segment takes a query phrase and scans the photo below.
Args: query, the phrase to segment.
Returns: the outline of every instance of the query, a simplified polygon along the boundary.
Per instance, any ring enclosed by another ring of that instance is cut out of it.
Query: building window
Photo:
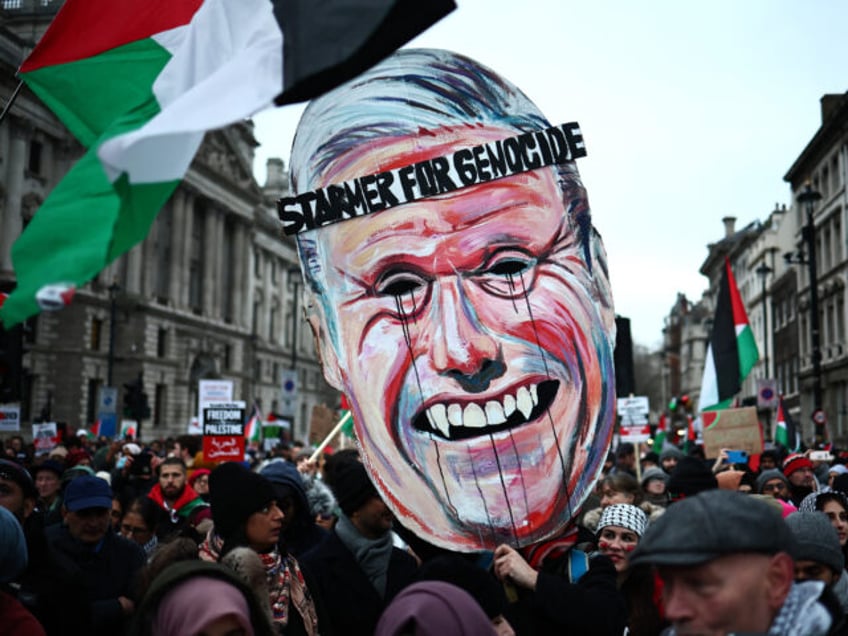
[[[155,295],[159,303],[166,304],[170,296],[170,283],[172,260],[173,212],[170,203],[159,214],[156,221],[155,244],[154,248],[156,256],[155,269]]]
[[[232,367],[232,344],[224,344],[223,361],[223,365],[226,370],[230,370]]]
[[[86,427],[90,426],[97,420],[98,394],[99,388],[102,384],[102,380],[98,378],[88,379],[87,407],[86,408]]]
[[[168,333],[167,329],[163,328],[159,328],[157,334],[157,357],[163,358],[167,357],[167,337]]]
[[[236,223],[234,219],[228,216],[224,222],[225,242],[222,256],[223,260],[221,268],[223,275],[220,282],[223,286],[221,290],[222,308],[222,317],[225,322],[230,324],[234,321],[238,286],[236,279],[236,262],[239,257],[237,253],[236,228]]]
[[[201,205],[197,205],[193,211],[192,230],[190,250],[189,279],[189,305],[194,313],[198,314],[202,313],[203,291],[203,251],[205,235],[205,208]]]
[[[103,320],[97,318],[93,318],[91,323],[90,340],[90,349],[94,351],[100,351]]]
[[[152,415],[153,427],[160,427],[165,421],[167,384],[158,384],[155,386],[154,409]]]
[[[42,175],[42,144],[38,141],[32,140],[29,146],[28,170],[31,174],[38,175]]]

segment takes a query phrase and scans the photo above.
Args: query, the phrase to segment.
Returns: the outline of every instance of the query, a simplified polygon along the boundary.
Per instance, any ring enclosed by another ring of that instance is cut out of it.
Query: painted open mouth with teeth
[[[520,387],[516,391],[502,394],[499,398],[476,402],[439,402],[430,406],[414,418],[412,424],[414,429],[430,433],[447,440],[456,441],[478,436],[492,434],[518,426],[534,420],[547,410],[553,401],[560,384],[559,380],[546,380],[539,383],[529,383]]]

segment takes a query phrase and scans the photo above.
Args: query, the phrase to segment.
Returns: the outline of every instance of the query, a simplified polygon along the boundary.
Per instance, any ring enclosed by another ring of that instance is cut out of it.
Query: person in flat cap
[[[795,581],[817,580],[822,581],[831,589],[838,600],[843,611],[848,611],[848,576],[843,576],[844,572],[845,560],[837,534],[826,515],[818,511],[793,513],[786,518],[786,522],[790,528],[796,541],[795,560]]]
[[[393,545],[392,526],[395,518],[374,487],[363,464],[358,461],[348,461],[339,466],[331,485],[341,511],[338,521],[324,542],[300,557],[303,568],[318,585],[318,592],[323,599],[333,600],[327,606],[332,632],[350,635],[372,636],[381,613],[396,595],[413,580],[418,564],[409,553]]]
[[[282,633],[315,635],[319,633],[319,617],[312,591],[295,556],[280,553],[278,544],[282,531],[284,515],[279,506],[273,484],[265,477],[236,462],[224,462],[212,470],[209,479],[213,526],[199,549],[199,555],[202,560],[213,562],[223,562],[231,551],[245,546],[258,554],[264,568],[273,622]]]
[[[50,526],[46,530],[47,541],[56,561],[68,576],[73,576],[77,586],[85,590],[92,621],[91,634],[114,634],[123,633],[135,608],[135,581],[146,560],[143,550],[138,545],[111,531],[110,522],[112,492],[107,481],[92,475],[82,475],[71,480],[65,488],[63,507],[63,524]]]
[[[61,522],[62,518],[61,513],[62,500],[61,489],[61,480],[64,470],[64,466],[56,460],[48,459],[33,468],[32,472],[36,488],[38,492],[37,513],[40,517],[45,527]]]
[[[764,502],[738,492],[714,489],[685,499],[669,507],[666,513],[649,527],[630,559],[631,566],[648,565],[655,567],[663,584],[663,601],[666,618],[673,624],[668,634],[719,634],[744,633],[808,636],[838,633],[844,628],[841,609],[820,581],[794,582],[795,570],[793,556],[797,546],[790,529],[776,509]]]

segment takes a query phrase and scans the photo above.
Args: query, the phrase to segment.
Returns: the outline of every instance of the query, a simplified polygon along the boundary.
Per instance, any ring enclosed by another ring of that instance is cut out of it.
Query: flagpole
[[[0,124],[4,120],[7,114],[20,92],[23,86],[24,82],[20,79],[17,85],[9,99],[5,105],[3,109],[2,113],[0,113]]]
[[[308,462],[314,462],[323,450],[340,431],[352,416],[349,410],[341,419],[325,438],[309,458]]]

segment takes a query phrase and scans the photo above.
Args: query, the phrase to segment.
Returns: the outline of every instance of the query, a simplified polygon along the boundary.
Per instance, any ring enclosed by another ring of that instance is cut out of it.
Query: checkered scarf
[[[639,507],[629,504],[614,504],[604,508],[596,532],[600,533],[603,528],[609,526],[614,526],[628,529],[634,532],[641,538],[648,524],[648,519],[646,514]]]

